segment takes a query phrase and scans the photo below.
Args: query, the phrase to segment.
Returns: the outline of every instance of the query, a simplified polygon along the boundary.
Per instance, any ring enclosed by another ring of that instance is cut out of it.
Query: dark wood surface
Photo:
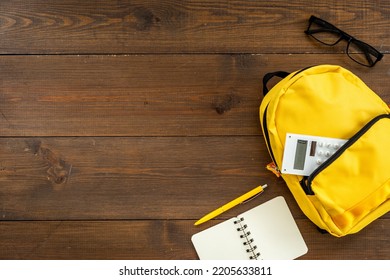
[[[300,259],[390,259],[390,213],[383,216],[357,234],[341,238],[319,233],[313,224],[303,215],[283,181],[267,171],[265,167],[270,160],[259,125],[258,108],[262,99],[261,79],[265,73],[277,70],[293,71],[311,65],[326,63],[344,66],[359,75],[385,102],[390,103],[389,83],[390,63],[387,54],[373,69],[361,67],[344,55],[345,41],[336,47],[325,47],[314,42],[303,33],[311,14],[327,19],[347,32],[373,45],[386,54],[390,52],[390,4],[386,1],[226,1],[79,1],[7,0],[0,3],[0,259],[196,259],[197,255],[190,241],[191,235],[279,195],[284,196],[310,250]],[[220,216],[216,219],[196,228],[192,224],[205,213],[264,182],[270,186],[263,195]]]

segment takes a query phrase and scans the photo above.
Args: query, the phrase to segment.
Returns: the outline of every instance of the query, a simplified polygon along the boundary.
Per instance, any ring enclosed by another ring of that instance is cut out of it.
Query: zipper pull
[[[280,171],[274,162],[269,163],[266,167],[266,169],[272,172],[275,176],[279,178],[281,176],[281,172]]]

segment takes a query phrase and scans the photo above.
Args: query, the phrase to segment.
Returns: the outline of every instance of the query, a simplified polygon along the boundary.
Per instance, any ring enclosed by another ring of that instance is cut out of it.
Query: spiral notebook
[[[279,259],[283,260],[294,259],[307,253],[308,249],[301,234],[283,197],[279,196],[264,203],[243,213],[237,217],[228,220],[193,235],[192,242],[198,255],[201,260],[238,260],[253,259],[274,260]]]

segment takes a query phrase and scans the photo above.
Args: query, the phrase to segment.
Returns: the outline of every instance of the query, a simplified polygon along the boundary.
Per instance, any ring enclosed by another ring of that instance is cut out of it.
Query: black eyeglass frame
[[[376,49],[370,45],[364,42],[359,40],[345,32],[341,30],[332,24],[315,16],[311,16],[309,20],[309,24],[307,29],[305,33],[321,43],[329,46],[333,46],[345,39],[347,42],[346,52],[349,58],[350,58],[357,63],[364,66],[369,67],[373,67],[376,63],[382,59],[383,55]],[[368,64],[361,63],[352,57],[348,51],[351,43],[355,44],[364,54],[368,63]],[[320,32],[327,32],[334,33],[340,36],[338,40],[331,44],[324,42],[317,38],[313,34]],[[322,28],[313,30],[310,29],[313,23],[315,23]],[[370,55],[374,56],[377,59],[374,61],[372,60]]]

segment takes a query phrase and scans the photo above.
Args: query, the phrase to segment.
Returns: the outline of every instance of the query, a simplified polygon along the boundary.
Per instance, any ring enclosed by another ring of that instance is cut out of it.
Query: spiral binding
[[[244,218],[241,217],[241,218],[234,221],[234,225],[238,225],[237,230],[238,231],[243,233],[239,235],[241,236],[239,238],[244,239],[243,244],[243,245],[247,247],[246,251],[249,255],[250,253],[249,259],[259,259],[261,254],[259,253],[261,252],[257,252],[257,246],[253,244],[255,239],[251,238],[251,233],[248,229],[247,231],[248,226],[244,223]]]

